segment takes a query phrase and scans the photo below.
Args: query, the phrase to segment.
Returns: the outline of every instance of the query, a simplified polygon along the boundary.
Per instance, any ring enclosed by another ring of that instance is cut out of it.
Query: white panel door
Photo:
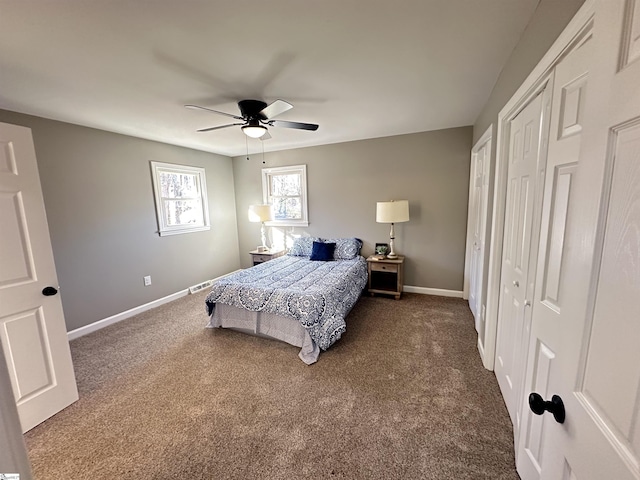
[[[608,479],[623,480],[640,479],[640,124],[640,55],[637,50],[640,34],[640,3],[636,0],[597,1],[592,42],[593,53],[589,62],[589,91],[585,109],[581,150],[575,176],[571,186],[564,252],[558,279],[558,289],[561,305],[555,320],[557,335],[542,339],[556,357],[550,361],[546,399],[555,393],[564,401],[566,419],[563,424],[547,419],[541,434],[541,479]]]
[[[43,295],[44,288],[51,287],[57,289],[58,285],[31,132],[28,128],[0,123],[0,219],[1,231],[0,254],[0,336],[23,431],[27,431],[78,399],[76,384],[59,294]]]
[[[471,254],[469,273],[469,306],[474,316],[476,331],[483,331],[481,324],[482,318],[482,295],[484,271],[485,240],[488,209],[488,187],[491,141],[491,136],[472,154],[470,200],[470,218],[468,223],[470,230],[470,256]]]
[[[478,330],[478,310],[477,305],[478,301],[477,286],[478,250],[479,250],[478,239],[478,234],[480,210],[479,193],[481,189],[481,177],[478,176],[479,171],[478,164],[481,164],[484,158],[484,153],[482,149],[472,154],[470,186],[470,191],[469,220],[468,225],[470,236],[469,240],[470,244],[469,285],[469,292],[468,301],[470,309],[475,319],[476,330]]]
[[[547,423],[555,421],[552,416],[539,416],[532,413],[528,404],[528,393],[536,392],[546,399],[552,396],[549,391],[549,375],[561,348],[558,342],[558,327],[564,301],[560,287],[564,271],[565,237],[570,194],[579,158],[586,96],[588,65],[592,54],[590,37],[584,34],[571,51],[555,68],[553,83],[553,98],[550,125],[550,134],[546,165],[534,295],[524,303],[532,309],[532,320],[524,395],[519,407],[522,412],[522,424],[516,448],[517,469],[523,480],[539,479],[542,465],[542,433]]]
[[[515,429],[518,428],[517,410],[518,399],[521,395],[523,372],[526,360],[526,313],[524,303],[527,296],[529,274],[531,241],[536,192],[536,173],[539,161],[542,115],[543,94],[539,93],[510,123],[510,132],[507,181],[507,193],[498,319],[498,331],[496,351],[495,373]]]

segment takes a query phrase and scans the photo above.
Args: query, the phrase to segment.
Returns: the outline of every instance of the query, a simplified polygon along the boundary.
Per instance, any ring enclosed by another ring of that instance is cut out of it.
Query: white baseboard
[[[73,330],[67,333],[69,341],[99,330],[108,326],[149,310],[170,302],[189,294],[189,288],[131,309]],[[421,287],[411,286],[403,286],[403,291],[409,293],[414,293],[449,297],[462,298],[463,292],[459,291]],[[211,280],[214,281],[243,269],[239,269]]]
[[[69,341],[75,339],[106,327],[110,325],[121,321],[136,315],[170,302],[187,295],[190,293],[188,288],[137,307],[128,310],[104,319],[97,321],[85,326],[72,330],[67,333]],[[239,269],[229,273],[215,278],[211,280],[212,282],[231,274],[241,270]]]
[[[413,286],[403,285],[403,291],[409,293],[416,293],[421,294],[441,296],[459,298],[463,298],[463,292],[461,291],[431,288]]]
[[[189,294],[189,288],[175,293],[148,303],[128,310],[104,319],[97,321],[85,326],[72,330],[67,333],[69,341],[80,337],[101,329],[151,309],[175,300]]]

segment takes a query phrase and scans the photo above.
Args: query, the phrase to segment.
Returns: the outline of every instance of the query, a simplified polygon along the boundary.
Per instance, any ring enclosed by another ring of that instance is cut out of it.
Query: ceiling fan
[[[271,138],[268,132],[267,126],[291,128],[314,131],[318,129],[319,125],[315,124],[296,122],[277,120],[273,120],[273,118],[293,108],[293,105],[285,101],[278,99],[268,105],[264,102],[259,100],[242,100],[237,103],[241,114],[240,116],[219,111],[196,105],[185,105],[186,108],[208,111],[243,121],[240,123],[234,123],[196,130],[199,132],[206,132],[234,126],[241,126],[242,130],[248,137],[266,139]]]

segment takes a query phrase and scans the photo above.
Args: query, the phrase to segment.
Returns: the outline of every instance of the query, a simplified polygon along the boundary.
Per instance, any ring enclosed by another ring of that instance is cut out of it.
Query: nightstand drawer
[[[271,260],[279,257],[285,254],[285,250],[273,250],[261,251],[255,250],[250,252],[249,252],[252,258],[252,262],[254,266]]]
[[[372,261],[370,266],[372,271],[380,271],[384,272],[397,273],[398,271],[398,264],[378,263],[374,261]]]
[[[260,263],[268,261],[275,257],[271,256],[273,255],[267,255],[253,254],[253,259],[254,263]]]

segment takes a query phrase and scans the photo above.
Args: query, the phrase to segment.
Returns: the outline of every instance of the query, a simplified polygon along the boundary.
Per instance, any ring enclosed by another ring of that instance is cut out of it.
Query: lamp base
[[[263,246],[257,246],[256,250],[261,253],[269,251],[269,248],[267,246],[261,245]]]
[[[395,259],[399,256],[395,253],[394,248],[394,242],[395,238],[394,229],[394,223],[391,223],[390,236],[390,244],[389,242],[390,250],[388,254],[387,253],[387,258],[391,259]]]

